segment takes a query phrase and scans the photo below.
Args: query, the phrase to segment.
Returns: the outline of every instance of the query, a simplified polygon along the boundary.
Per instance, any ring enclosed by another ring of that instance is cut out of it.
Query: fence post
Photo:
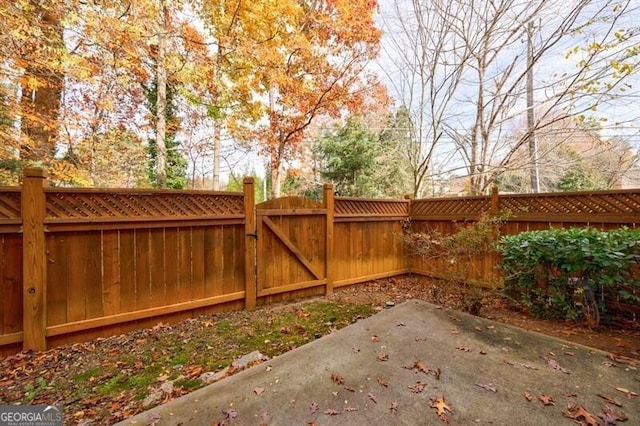
[[[404,194],[403,199],[408,201],[407,212],[407,217],[408,223],[402,223],[402,231],[403,237],[406,231],[412,233],[415,231],[413,229],[414,223],[412,215],[412,203],[414,202],[414,198],[413,194]],[[408,269],[411,275],[414,271],[415,256],[410,256],[407,249],[407,245],[403,242],[401,245],[401,248],[398,254],[401,258],[402,263],[401,264]]]
[[[255,206],[254,177],[245,177],[243,181],[244,203],[245,225],[245,308],[250,309],[255,308],[257,301],[257,273],[256,264],[257,246]]]
[[[326,210],[326,229],[325,242],[326,246],[325,263],[325,276],[326,282],[325,293],[328,295],[333,293],[333,273],[331,269],[331,263],[333,255],[333,242],[334,224],[335,202],[334,189],[333,184],[324,184],[323,189],[323,196],[324,206]]]
[[[44,189],[46,178],[44,170],[36,168],[26,168],[21,197],[21,212],[23,231],[23,350],[46,351],[46,249],[45,244],[44,221],[46,213],[46,203]]]
[[[499,215],[500,211],[500,204],[498,187],[497,186],[493,186],[491,196],[491,212],[490,210],[491,215]]]

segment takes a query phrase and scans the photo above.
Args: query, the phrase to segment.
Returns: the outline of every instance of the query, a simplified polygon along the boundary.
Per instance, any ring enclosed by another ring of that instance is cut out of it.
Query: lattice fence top
[[[411,216],[443,215],[476,217],[479,215],[489,213],[491,208],[491,196],[482,196],[480,197],[439,198],[419,200],[416,200],[411,203]]]
[[[500,195],[500,209],[510,211],[516,215],[537,214],[596,215],[640,215],[640,191],[638,192],[614,192],[606,193],[600,192],[576,194],[577,193],[565,194],[560,193],[533,195]]]
[[[243,194],[227,193],[217,193],[213,194],[205,193],[163,191],[145,192],[141,191],[113,192],[53,190],[47,189],[46,196],[47,217],[58,219],[105,219],[199,217],[242,215],[244,211]]]
[[[0,220],[5,219],[19,219],[21,216],[21,203],[20,205],[21,194],[19,189],[11,190],[13,189],[0,189]]]
[[[265,201],[256,205],[256,209],[323,209],[323,203],[306,197],[301,197],[289,196]]]
[[[380,200],[364,199],[342,198],[335,198],[335,215],[352,216],[408,216],[409,200]]]

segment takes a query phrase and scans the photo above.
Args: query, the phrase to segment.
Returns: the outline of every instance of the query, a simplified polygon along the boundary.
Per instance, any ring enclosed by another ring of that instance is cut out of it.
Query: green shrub
[[[640,302],[639,293],[638,268],[640,260],[640,229],[622,228],[610,231],[602,231],[592,228],[571,228],[526,232],[516,235],[502,237],[497,249],[502,255],[500,266],[505,275],[503,292],[508,298],[531,310],[534,315],[545,318],[577,319],[584,315],[585,308],[582,283],[589,283],[594,291],[600,313],[605,313],[606,299],[636,303]]]

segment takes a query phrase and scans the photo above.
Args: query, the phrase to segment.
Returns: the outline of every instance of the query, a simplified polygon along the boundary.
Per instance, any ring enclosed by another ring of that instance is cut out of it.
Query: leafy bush
[[[520,303],[531,310],[534,315],[544,318],[578,319],[585,314],[585,291],[589,291],[588,287],[580,284],[588,284],[595,293],[599,311],[604,313],[606,299],[636,303],[640,302],[638,271],[640,263],[640,229],[631,230],[626,228],[603,232],[593,228],[571,228],[526,232],[516,235],[502,237],[497,249],[502,255],[500,266],[504,273],[504,294],[513,301]]]

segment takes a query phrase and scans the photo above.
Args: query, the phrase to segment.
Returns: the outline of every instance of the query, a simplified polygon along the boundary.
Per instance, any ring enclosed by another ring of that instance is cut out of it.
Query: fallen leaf
[[[531,402],[533,399],[533,395],[532,395],[529,393],[525,391],[524,393],[523,391],[523,395],[527,401]]]
[[[373,392],[369,392],[367,395],[367,397],[373,401],[375,403],[377,403],[377,397]]]
[[[562,413],[566,417],[580,422],[581,425],[588,426],[598,426],[599,424],[598,418],[588,411],[583,406],[579,404],[575,404]]]
[[[440,380],[441,372],[440,368],[436,368],[435,370],[431,370],[436,380]]]
[[[425,338],[427,337],[422,337],[416,336],[414,339],[415,342],[424,341],[428,340]]]
[[[481,355],[485,355],[488,353],[484,350],[480,350],[479,352]]]
[[[388,380],[386,380],[382,378],[377,378],[377,383],[383,387],[388,387]]]
[[[614,413],[612,408],[607,406],[603,409],[602,413],[596,415],[605,422],[605,426],[614,425],[619,421],[624,422],[628,420],[628,416],[622,411],[617,415]]]
[[[612,398],[602,394],[598,393],[596,395],[604,400],[609,403],[616,406],[621,407],[623,406],[623,404]]]
[[[542,403],[543,405],[547,406],[551,405],[555,405],[555,403],[552,396],[547,394],[541,394],[543,395],[539,395],[538,398]]]
[[[228,410],[223,410],[223,414],[224,414],[226,419],[229,420],[233,419],[237,417],[237,413],[236,410],[232,409],[226,409]]]
[[[374,335],[371,337],[371,341],[375,343],[380,342],[380,338],[376,335]]]
[[[269,418],[268,413],[269,412],[263,412],[261,416],[261,421],[260,426],[267,426]]]
[[[390,409],[391,414],[393,415],[397,414],[398,408],[398,403],[397,401],[393,401],[391,404]]]
[[[265,392],[265,388],[261,386],[259,386],[253,389],[254,393],[259,396],[260,395]]]
[[[523,367],[529,369],[533,370],[537,370],[539,369],[535,366],[528,364],[522,364]]]
[[[359,353],[360,351],[360,349],[356,347],[353,347],[352,350],[353,353]]]
[[[306,318],[310,316],[310,313],[308,311],[302,310],[298,310],[297,315],[297,316],[302,318]]]
[[[280,328],[280,332],[283,334],[291,334],[291,330],[292,331],[290,326],[283,326]]]
[[[389,359],[389,355],[386,353],[382,353],[378,355],[377,358],[378,361],[387,361]]]
[[[325,416],[326,415],[332,416],[339,415],[340,413],[340,412],[334,409],[328,409],[324,411]]]
[[[190,365],[182,370],[182,374],[188,378],[192,378],[199,377],[203,372],[203,366],[199,365]]]
[[[403,326],[407,325],[403,322],[399,322],[399,323],[395,325],[397,326]]]
[[[455,335],[459,334],[459,331],[455,328],[451,330],[451,334],[455,334]]]
[[[335,383],[342,385],[346,382],[345,381],[343,377],[338,374],[334,373],[331,376],[331,380]]]
[[[570,372],[566,369],[560,366],[560,365],[556,360],[552,359],[548,359],[543,357],[547,362],[549,366],[550,367],[555,370],[566,374],[570,374]]]
[[[427,374],[429,373],[429,369],[427,368],[426,364],[421,361],[422,360],[417,360],[414,365],[415,368],[420,372]]]
[[[345,412],[349,412],[358,411],[358,408],[354,407],[345,407],[344,410]]]
[[[632,358],[621,355],[620,353],[615,352],[610,354],[609,353],[608,358],[616,362],[621,363],[627,364],[634,367],[637,366],[638,362],[637,360]]]
[[[310,405],[310,412],[311,414],[315,414],[319,409],[319,405],[315,402],[312,402]]]
[[[455,348],[457,349],[464,352],[471,352],[471,349],[469,347],[463,346],[459,346]]]
[[[633,396],[638,396],[638,394],[637,393],[625,388],[617,387],[616,390],[626,394],[629,398]]]
[[[153,412],[151,412],[150,414],[149,412],[147,426],[156,426],[160,421],[162,418],[162,417],[159,413]]]
[[[431,398],[431,408],[435,408],[439,417],[446,416],[447,412],[451,412],[451,408],[447,403],[444,397],[440,396],[435,399]]]
[[[488,391],[495,392],[493,393],[497,392],[497,389],[490,383],[486,384],[478,383],[476,385],[479,387]]]
[[[575,356],[575,352],[570,351],[566,351],[565,350],[564,355],[571,356]]]
[[[482,328],[478,326],[475,326],[474,329],[479,332],[482,332]]]
[[[348,386],[344,386],[344,389],[350,392],[355,392],[355,388]]]
[[[424,389],[426,387],[427,383],[418,381],[418,382],[408,386],[412,393],[421,393]]]

